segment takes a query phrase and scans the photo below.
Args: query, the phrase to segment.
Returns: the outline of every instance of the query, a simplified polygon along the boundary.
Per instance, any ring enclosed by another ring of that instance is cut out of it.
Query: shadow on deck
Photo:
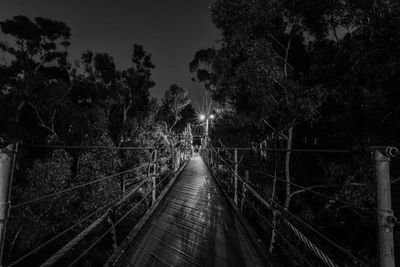
[[[207,167],[200,156],[193,156],[181,173],[170,190],[148,219],[137,235],[131,240],[125,243],[112,258],[113,266],[239,266],[272,266],[269,260],[261,252],[254,240],[249,235],[237,214],[231,207],[223,195]]]

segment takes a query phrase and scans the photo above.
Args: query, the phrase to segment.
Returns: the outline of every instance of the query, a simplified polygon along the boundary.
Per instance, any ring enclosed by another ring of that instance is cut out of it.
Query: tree
[[[189,123],[193,124],[197,120],[196,113],[191,103],[190,103],[184,107],[181,112],[181,118],[174,127],[175,128],[175,132],[179,132],[177,133],[184,131],[184,130],[187,125],[187,123]]]
[[[188,104],[189,106],[190,100],[188,97],[188,92],[186,89],[175,84],[174,84],[166,91],[162,101],[162,104],[160,109],[159,116],[161,118],[169,124],[169,128],[168,133],[171,134],[174,127],[182,117],[181,113]]]
[[[214,22],[222,31],[225,41],[213,64],[218,77],[216,90],[214,94],[217,100],[231,103],[237,111],[250,115],[259,122],[286,139],[285,177],[287,182],[285,207],[289,207],[290,195],[290,161],[295,125],[305,121],[314,121],[318,114],[318,108],[322,105],[324,98],[324,92],[319,84],[310,84],[303,81],[301,74],[306,66],[302,62],[306,53],[307,41],[303,36],[318,36],[325,33],[324,25],[317,25],[308,21],[315,20],[319,22],[319,18],[311,18],[311,13],[301,13],[308,8],[315,7],[309,3],[297,4],[294,8],[288,2],[267,1],[256,1],[252,3],[245,1],[215,1],[212,10],[212,15]],[[239,14],[235,11],[239,9],[244,11]]]
[[[292,200],[302,196],[303,192],[291,188],[290,183],[301,177],[301,170],[296,166],[292,167],[290,149],[299,143],[300,136],[314,134],[322,147],[364,147],[371,144],[388,143],[388,136],[394,144],[399,144],[392,134],[399,134],[398,122],[392,119],[400,110],[395,102],[399,96],[395,88],[398,80],[394,75],[400,71],[396,58],[399,54],[399,32],[392,32],[399,24],[399,5],[391,1],[380,2],[372,1],[324,1],[320,2],[310,1],[220,1],[213,1],[211,12],[214,24],[221,30],[223,38],[219,49],[207,49],[198,51],[190,65],[191,72],[197,72],[197,80],[206,83],[215,100],[222,104],[224,119],[216,123],[224,123],[225,131],[213,131],[216,139],[225,132],[224,139],[233,142],[259,142],[262,134],[266,137],[275,132],[284,140],[285,156],[284,165],[285,187],[284,208],[289,209],[291,205],[298,205]],[[228,129],[238,129],[237,123],[245,125],[250,136],[245,140],[236,138]],[[341,177],[333,175],[336,185],[342,185],[347,195],[358,196],[356,189],[346,186]],[[358,171],[346,165],[346,180],[351,184]],[[316,179],[319,191],[330,185]],[[318,158],[322,162],[320,168],[326,170],[328,163]],[[360,169],[369,167],[365,163]],[[383,127],[386,123],[392,127]],[[294,167],[297,172],[290,172]]]
[[[23,16],[17,16],[10,19],[0,22],[2,32],[9,36],[10,42],[0,42],[0,50],[11,59],[10,64],[4,60],[0,64],[0,136],[20,138],[24,143],[41,145],[113,147],[117,146],[156,147],[161,150],[172,148],[177,137],[174,133],[168,134],[167,124],[156,120],[159,109],[159,105],[156,99],[150,97],[149,89],[156,85],[151,77],[154,66],[149,53],[140,45],[133,45],[132,66],[124,70],[118,70],[110,54],[87,51],[73,64],[67,61],[67,50],[71,36],[69,27],[62,22],[41,18],[30,19]],[[45,195],[87,183],[87,185],[55,196],[33,202],[13,210],[11,216],[13,221],[7,234],[6,249],[9,253],[9,263],[49,240],[81,219],[120,196],[125,179],[142,179],[144,168],[93,183],[91,181],[147,164],[150,157],[149,150],[122,150],[50,149],[29,148],[22,146],[18,154],[11,197],[18,203],[39,198]],[[89,220],[75,227],[25,259],[21,264],[30,263],[38,266],[47,257],[69,241],[90,223],[96,216],[92,216]],[[126,222],[126,229],[117,229],[122,236],[127,233],[136,218],[130,218]],[[100,255],[88,256],[91,262],[99,262],[104,260],[104,252]],[[122,208],[131,208],[136,204],[134,195],[132,201]],[[183,114],[191,111],[187,105],[178,101],[184,109]],[[115,212],[114,216],[121,216],[122,209]],[[176,89],[177,99],[182,96],[180,91]],[[31,226],[35,224],[35,232]],[[187,92],[182,95],[187,98]]]
[[[212,91],[212,87],[216,85],[215,84],[217,78],[214,72],[213,65],[216,55],[216,50],[213,48],[209,48],[204,50],[200,50],[195,53],[194,59],[190,62],[189,67],[191,73],[196,73],[196,78],[193,78],[193,81],[196,81],[204,83],[206,89]]]
[[[10,55],[13,59],[10,65],[2,66],[3,71],[6,75],[3,79],[1,87],[0,101],[10,108],[14,116],[13,123],[4,129],[10,130],[9,135],[22,135],[16,128],[20,127],[25,128],[25,134],[30,131],[23,126],[22,120],[26,119],[33,122],[28,128],[39,128],[46,133],[48,141],[55,141],[59,139],[55,123],[60,112],[64,105],[69,85],[69,80],[66,48],[69,46],[70,30],[63,22],[56,21],[38,17],[33,21],[24,16],[16,16],[12,19],[0,22],[2,32],[13,37],[14,44],[0,42],[0,49]]]
[[[116,69],[112,56],[105,53],[94,53],[90,51],[85,52],[82,56],[77,68],[73,72],[73,82],[72,95],[74,100],[79,102],[78,104],[85,106],[99,105],[105,112],[109,122],[109,131],[115,142],[119,146],[130,138],[129,134],[131,131],[132,121],[147,115],[154,106],[154,103],[150,103],[150,99],[149,89],[155,85],[151,78],[151,69],[155,67],[151,61],[151,55],[145,52],[142,46],[138,45],[134,45],[132,59],[133,66],[125,70],[120,71]]]

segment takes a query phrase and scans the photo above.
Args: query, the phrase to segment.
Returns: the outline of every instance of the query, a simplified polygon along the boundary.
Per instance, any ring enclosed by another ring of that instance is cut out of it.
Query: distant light
[[[200,114],[199,116],[199,120],[202,121],[203,121],[207,118],[206,117],[204,114]]]
[[[210,117],[210,119],[215,119],[215,115],[213,114],[211,114]]]

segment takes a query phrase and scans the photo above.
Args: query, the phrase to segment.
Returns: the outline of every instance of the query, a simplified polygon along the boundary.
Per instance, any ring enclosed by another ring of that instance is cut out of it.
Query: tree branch
[[[275,37],[273,34],[270,34],[270,36],[279,46],[285,50],[286,50],[286,47],[276,38]]]
[[[398,178],[397,178],[391,181],[392,184],[394,184],[398,182],[400,182],[400,177]]]
[[[178,119],[176,116],[174,122],[170,128],[168,133],[170,134],[172,131],[173,127],[177,124],[178,120]]]
[[[33,103],[28,102],[28,103],[32,108],[34,111],[37,118],[39,122],[37,125],[47,130],[58,140],[58,135],[54,130],[54,128],[52,128],[46,125],[40,115],[35,105],[31,104]],[[55,112],[54,111],[53,116],[55,116]],[[52,117],[53,122],[54,121],[54,117]]]
[[[291,198],[296,195],[307,191],[310,190],[317,188],[323,188],[328,186],[325,185],[314,185],[316,186],[312,186],[301,189],[295,191],[290,194],[290,198]]]
[[[274,127],[263,117],[262,118],[263,122],[275,132],[282,137],[286,139],[288,139],[288,136],[284,135],[283,133],[279,131]]]

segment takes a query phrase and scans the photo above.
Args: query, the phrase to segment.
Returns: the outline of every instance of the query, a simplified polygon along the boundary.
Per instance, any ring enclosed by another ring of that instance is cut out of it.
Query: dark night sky
[[[4,20],[15,15],[24,15],[32,18],[39,16],[63,21],[71,28],[72,32],[71,46],[69,52],[71,61],[80,57],[81,53],[89,49],[95,52],[106,52],[113,56],[118,69],[129,67],[133,43],[144,45],[145,50],[151,53],[156,67],[153,73],[153,78],[157,84],[155,88],[151,89],[151,94],[159,99],[173,82],[188,89],[193,103],[197,107],[203,103],[202,96],[202,86],[191,81],[192,76],[189,72],[188,65],[197,50],[213,46],[219,38],[219,33],[212,23],[209,11],[209,0],[105,0],[1,0],[0,20]],[[0,39],[4,39],[4,35],[0,35]]]

